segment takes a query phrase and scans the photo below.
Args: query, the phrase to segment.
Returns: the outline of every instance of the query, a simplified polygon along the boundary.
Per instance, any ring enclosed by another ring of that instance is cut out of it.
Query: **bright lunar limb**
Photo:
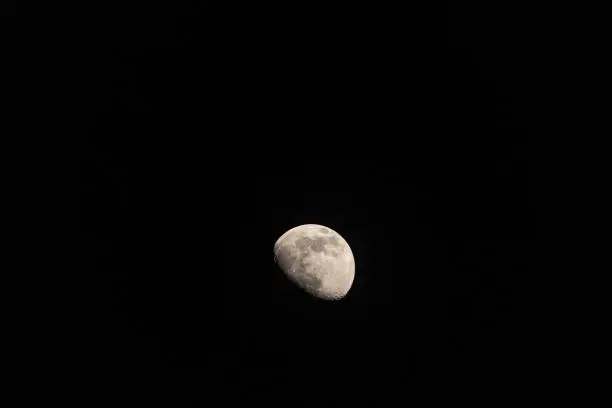
[[[314,224],[304,224],[291,229],[284,233],[276,242],[274,246],[275,261],[291,281],[313,296],[327,300],[337,300],[343,298],[351,288],[355,273],[355,264],[353,254],[348,244],[340,234],[325,226]]]

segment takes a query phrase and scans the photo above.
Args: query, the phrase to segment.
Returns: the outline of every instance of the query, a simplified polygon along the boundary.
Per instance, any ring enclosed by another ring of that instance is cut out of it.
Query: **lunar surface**
[[[353,254],[347,242],[335,231],[325,226],[313,224],[307,224],[298,226],[287,231],[277,240],[274,246],[275,261],[289,279],[308,293],[319,298],[327,300],[337,300],[343,298],[351,288],[355,273],[355,264]]]

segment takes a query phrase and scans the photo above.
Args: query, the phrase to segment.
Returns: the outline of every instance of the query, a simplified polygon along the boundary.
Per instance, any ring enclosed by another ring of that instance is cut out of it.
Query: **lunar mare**
[[[274,244],[275,261],[288,278],[308,293],[319,298],[330,300],[336,300],[345,296],[351,288],[355,273],[355,264],[352,250],[342,236],[335,231],[325,226],[314,224],[304,224],[291,229],[284,233]]]

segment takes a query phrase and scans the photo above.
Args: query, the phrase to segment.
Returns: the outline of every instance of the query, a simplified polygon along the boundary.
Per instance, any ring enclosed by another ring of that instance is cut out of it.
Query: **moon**
[[[355,274],[355,262],[351,248],[342,236],[330,228],[315,224],[305,224],[293,228],[284,233],[274,244],[275,262],[290,280],[308,293],[318,298],[329,300],[338,300],[346,296],[352,285]]]

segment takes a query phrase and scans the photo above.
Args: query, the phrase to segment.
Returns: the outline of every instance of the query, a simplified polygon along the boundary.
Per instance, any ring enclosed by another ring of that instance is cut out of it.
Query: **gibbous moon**
[[[277,240],[274,246],[275,261],[289,279],[308,293],[316,297],[327,300],[337,300],[343,298],[351,288],[355,273],[355,264],[353,254],[347,242],[335,231],[325,226],[313,224],[307,224],[298,226],[287,231]]]

